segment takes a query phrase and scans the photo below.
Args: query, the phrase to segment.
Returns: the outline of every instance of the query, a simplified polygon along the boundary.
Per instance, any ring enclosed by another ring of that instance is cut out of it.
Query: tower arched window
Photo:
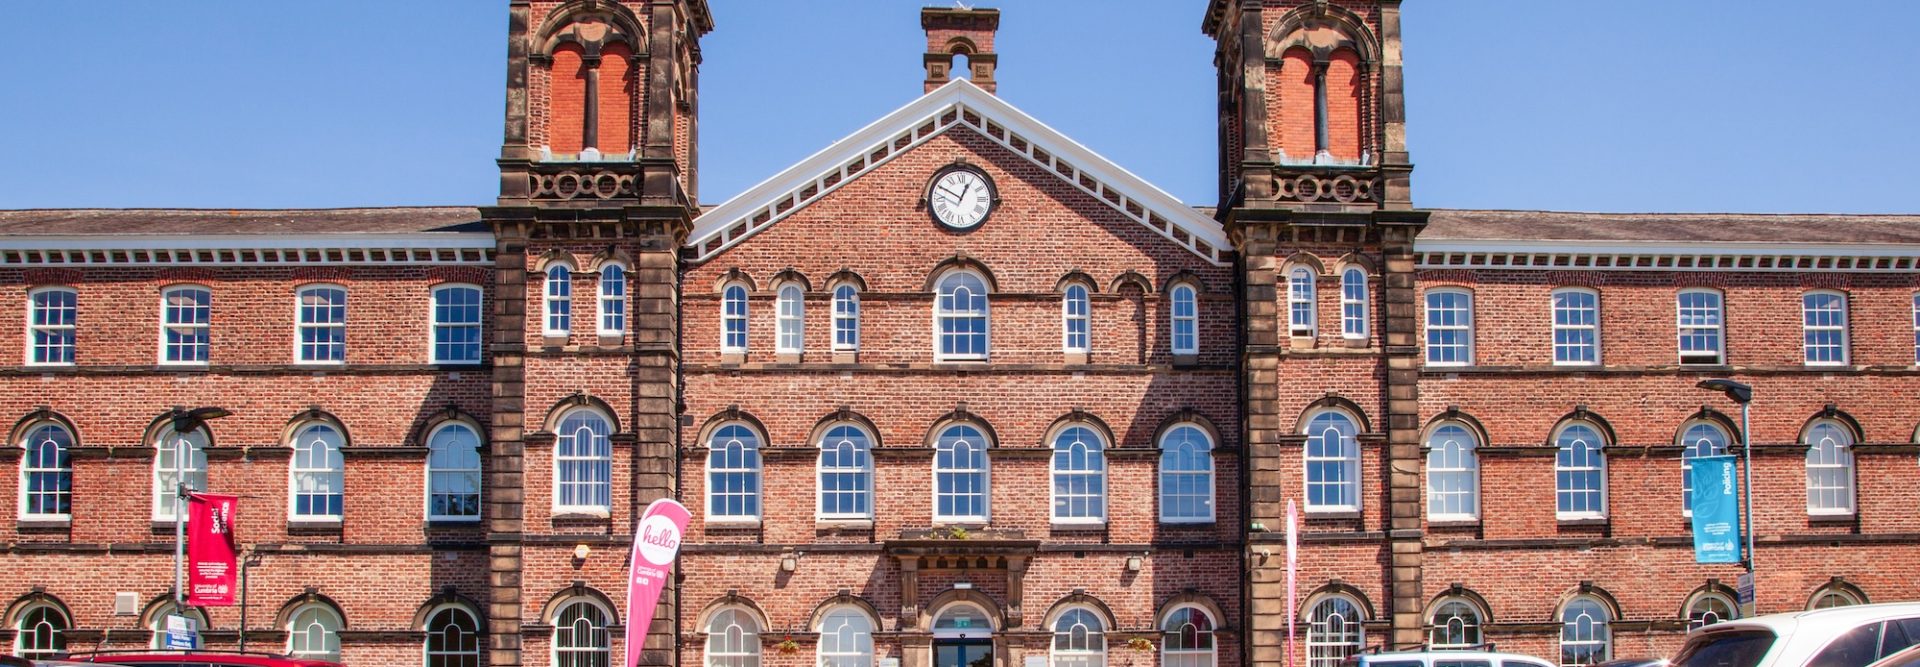
[[[743,424],[733,423],[717,427],[710,436],[707,467],[708,497],[707,520],[758,520],[761,512],[761,442],[757,432]]]
[[[1053,639],[1050,664],[1054,667],[1103,667],[1106,663],[1106,645],[1103,624],[1098,614],[1086,607],[1075,607],[1066,610],[1056,619],[1052,627]]]
[[[1691,474],[1693,458],[1724,455],[1728,452],[1729,436],[1725,429],[1719,425],[1709,421],[1702,420],[1689,423],[1684,429],[1681,437],[1683,516],[1692,516],[1692,487]]]
[[[600,268],[598,285],[599,289],[598,300],[599,319],[598,334],[604,336],[621,336],[626,329],[628,285],[626,268],[623,264],[609,262]]]
[[[345,437],[335,426],[325,423],[310,423],[296,428],[292,438],[293,459],[290,468],[289,521],[339,521],[342,517],[344,490],[344,463],[341,452]]]
[[[744,285],[735,283],[726,285],[723,290],[721,320],[722,318],[721,349],[723,353],[744,353],[748,347],[748,291]]]
[[[480,667],[481,635],[476,617],[464,607],[449,604],[432,611],[429,615],[425,628],[426,634],[424,649],[426,667]]]
[[[860,302],[858,289],[849,283],[836,286],[833,293],[833,342],[832,346],[835,351],[858,351],[860,342]]]
[[[1854,440],[1851,429],[1838,421],[1827,419],[1817,421],[1807,428],[1804,438],[1807,449],[1805,461],[1806,474],[1807,510],[1810,515],[1840,516],[1854,514],[1854,464],[1852,450]]]
[[[1364,340],[1368,338],[1369,308],[1369,292],[1367,274],[1362,268],[1349,266],[1342,272],[1341,291],[1342,333],[1345,339]]]
[[[871,438],[864,429],[855,425],[842,423],[829,428],[819,444],[820,454],[818,469],[818,517],[825,519],[866,519],[872,517],[873,469],[871,454]]]
[[[1349,656],[1359,652],[1364,645],[1364,612],[1357,601],[1343,594],[1333,594],[1321,598],[1310,607],[1307,616],[1306,642],[1308,657],[1307,667],[1338,667]]]
[[[955,424],[945,428],[937,438],[934,461],[935,489],[934,521],[939,522],[985,523],[988,519],[990,474],[986,438],[978,428],[967,424]]]
[[[1310,512],[1355,511],[1360,510],[1359,480],[1360,476],[1360,456],[1357,438],[1358,428],[1353,417],[1340,410],[1323,410],[1309,416],[1306,423],[1305,468],[1306,511]]]
[[[1052,520],[1056,523],[1073,523],[1094,524],[1103,523],[1106,518],[1106,469],[1104,441],[1092,428],[1076,425],[1061,429],[1054,437],[1052,445]]]
[[[1084,285],[1076,283],[1067,286],[1063,294],[1062,311],[1063,351],[1067,353],[1087,353],[1090,347],[1090,305],[1088,291]]]
[[[478,434],[470,425],[460,422],[450,422],[435,429],[429,437],[428,478],[428,519],[432,521],[476,521],[480,518],[482,473]]]
[[[968,271],[954,271],[942,277],[937,286],[935,309],[936,349],[936,361],[985,361],[989,353],[989,306],[986,282],[978,275]]]
[[[1436,650],[1458,650],[1469,649],[1484,644],[1482,630],[1484,620],[1477,606],[1458,596],[1447,599],[1434,608],[1430,621],[1430,644]]]
[[[560,263],[555,263],[546,269],[544,291],[544,316],[543,335],[550,337],[564,337],[570,334],[571,326],[572,277],[570,267]]]
[[[820,637],[817,649],[817,667],[872,667],[874,660],[874,649],[872,635],[875,626],[871,617],[864,610],[847,604],[830,610],[822,619],[817,629]]]
[[[1215,520],[1215,497],[1213,443],[1207,432],[1193,424],[1182,423],[1167,429],[1160,438],[1160,519],[1162,523],[1207,523]]]
[[[1560,660],[1561,667],[1582,667],[1608,661],[1611,656],[1610,614],[1607,607],[1597,599],[1587,596],[1580,596],[1566,603],[1560,614],[1561,627]]]
[[[611,424],[607,417],[592,409],[577,408],[561,415],[557,429],[554,460],[555,478],[554,509],[555,513],[580,512],[595,514],[608,512],[611,508]]]
[[[778,288],[776,303],[776,352],[796,355],[804,350],[805,309],[804,294],[802,287],[795,283],[788,283]]]
[[[1160,625],[1164,634],[1162,642],[1162,667],[1214,667],[1217,661],[1216,645],[1214,635],[1215,624],[1211,616],[1198,606],[1185,605],[1170,611]]]
[[[1479,502],[1479,472],[1477,458],[1477,439],[1472,430],[1459,423],[1447,422],[1436,426],[1428,435],[1427,473],[1428,477],[1428,520],[1433,521],[1470,521],[1478,518]]]
[[[178,503],[177,486],[183,482],[192,490],[205,490],[207,486],[207,461],[205,449],[210,440],[204,426],[182,434],[175,433],[171,427],[162,427],[155,440],[156,453],[154,460],[152,519],[156,522],[175,522]]]
[[[580,596],[561,602],[552,620],[554,630],[552,647],[554,664],[558,667],[609,667],[611,659],[611,627],[614,619],[613,612],[591,598]]]
[[[1606,462],[1603,450],[1604,442],[1597,428],[1587,422],[1575,422],[1562,426],[1555,439],[1557,448],[1555,469],[1556,481],[1557,515],[1561,520],[1604,518],[1606,511]]]
[[[66,651],[66,634],[72,627],[72,622],[66,611],[50,603],[38,602],[31,604],[18,614],[13,656],[36,659],[51,659]]]
[[[759,667],[761,659],[760,627],[752,615],[744,610],[733,608],[717,611],[710,619],[707,628],[706,667]]]
[[[1316,336],[1317,307],[1315,277],[1311,269],[1304,266],[1296,266],[1289,271],[1288,278],[1287,296],[1289,319],[1289,334],[1294,337],[1312,337]]]
[[[1171,351],[1177,355],[1195,355],[1198,351],[1198,339],[1197,294],[1195,288],[1187,283],[1174,286],[1169,293],[1171,304]]]
[[[73,434],[61,423],[47,421],[30,427],[21,445],[24,451],[21,469],[21,503],[20,515],[22,519],[61,520],[70,518],[72,493],[72,469],[70,450],[73,444]]]
[[[287,654],[294,657],[332,661],[340,660],[340,640],[338,634],[345,624],[337,611],[328,604],[321,602],[308,602],[297,608],[290,614],[287,628],[288,636]]]

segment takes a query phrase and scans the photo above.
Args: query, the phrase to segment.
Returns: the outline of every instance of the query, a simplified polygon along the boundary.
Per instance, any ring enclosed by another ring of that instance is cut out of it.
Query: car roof
[[[244,665],[258,667],[339,667],[338,663],[258,653],[230,653],[193,651],[180,652],[104,653],[83,658],[96,664],[116,664],[133,666],[150,663],[178,664],[183,663],[205,662],[223,665]]]
[[[1724,621],[1703,627],[1702,632],[1721,632],[1737,630],[1766,629],[1783,636],[1803,625],[1818,625],[1851,626],[1868,622],[1907,617],[1920,616],[1920,602],[1904,602],[1846,606],[1812,610],[1772,614]]]
[[[1433,651],[1407,651],[1358,654],[1368,662],[1391,660],[1421,660],[1437,658],[1443,658],[1450,661],[1479,659],[1494,660],[1527,660],[1540,663],[1547,663],[1544,659],[1526,654],[1498,652],[1445,650]]]

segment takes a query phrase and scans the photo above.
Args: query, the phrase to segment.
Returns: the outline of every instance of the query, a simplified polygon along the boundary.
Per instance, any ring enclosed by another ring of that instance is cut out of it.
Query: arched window
[[[1447,422],[1437,426],[1429,433],[1427,442],[1428,516],[1429,521],[1460,521],[1477,519],[1479,510],[1477,447],[1478,443],[1473,431],[1461,423]]]
[[[706,667],[759,667],[761,649],[759,635],[761,630],[752,615],[742,609],[724,609],[713,615],[706,630],[708,634],[706,645]]]
[[[454,605],[446,605],[430,613],[425,627],[426,635],[424,650],[426,667],[478,667],[480,663],[480,641],[481,635],[476,618],[465,608]]]
[[[850,424],[838,424],[829,428],[819,444],[818,486],[819,492],[818,517],[824,519],[866,519],[872,517],[873,469],[871,454],[871,438],[863,428]]]
[[[746,287],[737,283],[728,285],[723,289],[722,308],[722,334],[721,347],[723,353],[744,353],[748,347],[748,295]]]
[[[874,623],[865,611],[853,606],[842,606],[829,611],[816,629],[820,636],[817,648],[817,667],[872,667],[874,660],[874,649],[872,637]]]
[[[211,291],[204,287],[191,285],[169,287],[163,290],[161,307],[162,315],[161,347],[160,362],[164,364],[207,364],[210,341],[210,311]]]
[[[1426,363],[1431,366],[1466,366],[1473,364],[1473,316],[1472,293],[1462,289],[1452,288],[1435,288],[1426,293],[1425,319]]]
[[[1728,620],[1739,618],[1737,605],[1732,598],[1722,593],[1713,591],[1704,591],[1696,594],[1687,606],[1688,631]]]
[[[546,336],[563,337],[569,335],[571,326],[571,294],[572,290],[571,269],[564,264],[556,263],[546,269],[544,291],[544,317],[543,332]]]
[[[1552,291],[1554,354],[1554,364],[1559,365],[1593,365],[1599,363],[1599,345],[1598,292],[1584,288],[1562,288]]]
[[[1477,606],[1467,600],[1456,597],[1446,600],[1434,608],[1430,621],[1430,643],[1435,650],[1469,650],[1484,643],[1482,629],[1484,621]]]
[[[1357,267],[1348,267],[1342,272],[1341,294],[1342,316],[1342,333],[1344,338],[1362,340],[1368,338],[1368,300],[1369,294],[1367,277],[1365,271]]]
[[[156,453],[154,460],[153,493],[153,521],[176,521],[177,487],[183,481],[191,490],[205,490],[207,486],[207,461],[205,449],[210,439],[204,427],[182,434],[176,434],[171,427],[162,427],[155,441]]]
[[[855,351],[859,349],[860,333],[860,303],[858,290],[852,284],[841,284],[834,289],[833,306],[833,349],[837,351]]]
[[[611,426],[606,417],[593,410],[581,408],[566,412],[560,419],[556,431],[554,508],[557,513],[569,511],[593,513],[611,511]]]
[[[1312,269],[1304,266],[1296,266],[1288,273],[1288,288],[1287,295],[1290,335],[1294,337],[1312,337],[1316,335],[1317,308],[1316,299],[1315,275]]]
[[[1207,432],[1195,425],[1182,423],[1167,429],[1160,439],[1160,519],[1162,523],[1207,523],[1215,520],[1215,499],[1213,443]]]
[[[77,325],[77,290],[65,287],[35,288],[29,292],[29,312],[28,319],[29,351],[28,361],[30,365],[69,365],[74,363],[75,357]]]
[[[1562,427],[1555,440],[1558,449],[1555,468],[1556,478],[1557,516],[1562,520],[1601,518],[1605,517],[1606,472],[1602,438],[1595,427],[1585,422],[1573,422]]]
[[[1175,355],[1197,355],[1197,302],[1195,289],[1189,284],[1179,284],[1170,289],[1171,310],[1171,350]]]
[[[1680,443],[1682,450],[1683,516],[1691,516],[1692,486],[1691,480],[1692,460],[1701,457],[1723,455],[1727,453],[1730,438],[1724,428],[1710,421],[1695,421],[1688,424],[1683,431]]]
[[[338,634],[344,624],[338,612],[329,605],[319,602],[309,602],[297,608],[289,616],[287,653],[293,657],[334,661],[340,660],[340,643]]]
[[[476,521],[480,519],[482,473],[478,434],[471,426],[460,422],[450,422],[435,429],[429,438],[428,479],[428,520],[433,521]]]
[[[628,285],[625,266],[618,263],[608,263],[601,266],[598,284],[599,288],[598,300],[599,312],[598,334],[606,336],[622,336],[626,327]]]
[[[1311,606],[1307,615],[1306,643],[1308,655],[1307,667],[1339,667],[1347,657],[1360,651],[1364,645],[1363,612],[1359,603],[1346,595],[1336,594],[1323,597]]]
[[[17,633],[13,653],[17,657],[40,659],[51,659],[66,650],[66,633],[71,627],[71,621],[66,612],[57,606],[43,602],[32,604],[20,613],[15,629]]]
[[[1579,667],[1609,661],[1611,652],[1610,617],[1606,605],[1591,597],[1581,596],[1569,601],[1563,608],[1560,615],[1561,629],[1560,664],[1564,667]]]
[[[804,348],[804,294],[801,286],[795,283],[787,283],[779,288],[777,295],[776,312],[777,335],[776,342],[776,351],[783,353],[800,353]]]
[[[979,275],[965,271],[954,271],[941,278],[938,284],[935,308],[936,330],[936,361],[983,360],[988,359],[989,339],[989,307],[986,284]]]
[[[989,504],[989,467],[986,439],[980,430],[971,425],[957,424],[945,428],[937,438],[934,464],[935,484],[935,509],[933,519],[937,522],[973,522],[984,523],[988,520]]]
[[[1851,449],[1854,440],[1850,429],[1835,420],[1819,420],[1807,429],[1804,442],[1808,447],[1806,456],[1807,510],[1810,515],[1851,515],[1854,510],[1854,464]]]
[[[1810,292],[1803,295],[1803,327],[1805,363],[1809,365],[1845,365],[1848,359],[1847,296],[1837,291],[1823,290]]]
[[[1064,292],[1062,302],[1063,334],[1063,351],[1067,353],[1085,353],[1089,351],[1090,343],[1090,305],[1088,291],[1084,285],[1075,283],[1067,286]]]
[[[743,424],[734,423],[721,426],[713,431],[709,441],[707,511],[709,520],[756,520],[760,515],[761,471],[762,467],[759,437],[752,429]]]
[[[589,598],[577,597],[562,603],[553,618],[553,664],[557,667],[609,667],[611,658],[611,641],[609,628],[613,618],[612,612]]]
[[[297,352],[296,360],[301,363],[318,363],[339,364],[345,362],[347,302],[347,291],[343,287],[331,285],[315,285],[301,288],[298,292]]]
[[[1103,625],[1098,615],[1090,609],[1077,607],[1066,610],[1056,619],[1052,628],[1053,638],[1051,653],[1051,666],[1056,667],[1104,667],[1106,660],[1106,645]]]
[[[1681,364],[1723,364],[1722,329],[1724,324],[1721,292],[1710,289],[1683,289],[1676,296],[1679,358]]]
[[[480,362],[483,342],[481,336],[482,316],[481,289],[468,285],[441,285],[432,290],[433,314],[431,325],[433,336],[432,362],[442,364],[476,364]]]
[[[1305,453],[1306,511],[1357,511],[1360,507],[1359,487],[1360,467],[1359,449],[1357,439],[1358,429],[1353,418],[1344,412],[1336,410],[1324,410],[1314,414],[1307,420]]]
[[[932,629],[935,636],[981,636],[992,632],[994,628],[991,621],[983,610],[969,603],[954,603],[943,608],[935,618]]]
[[[168,598],[162,598],[157,609],[152,608],[148,613],[150,617],[145,625],[153,632],[149,644],[149,648],[160,650],[165,650],[167,627],[167,619],[173,610],[172,605],[167,602]],[[211,627],[204,609],[196,607],[188,607],[182,610],[184,616],[191,618],[203,631]]]
[[[1210,615],[1199,607],[1189,605],[1176,608],[1162,621],[1161,628],[1164,633],[1162,643],[1162,667],[1214,667],[1217,661],[1216,646],[1213,632],[1215,624]]]
[[[71,517],[72,477],[70,449],[73,444],[72,433],[64,426],[56,422],[47,421],[30,427],[21,445],[25,449],[21,470],[22,503],[20,513],[21,519],[63,520]]]
[[[1090,428],[1076,425],[1063,428],[1055,435],[1052,445],[1052,518],[1054,523],[1072,523],[1093,524],[1104,523],[1106,515],[1105,490],[1106,465],[1104,455],[1105,446],[1101,437]]]
[[[296,429],[292,438],[293,458],[290,468],[289,521],[340,521],[343,508],[344,466],[340,449],[344,442],[342,434],[334,426],[323,423],[310,423]]]
[[[1809,604],[1809,609],[1824,609],[1851,606],[1865,604],[1865,600],[1844,585],[1829,585],[1816,592]]]

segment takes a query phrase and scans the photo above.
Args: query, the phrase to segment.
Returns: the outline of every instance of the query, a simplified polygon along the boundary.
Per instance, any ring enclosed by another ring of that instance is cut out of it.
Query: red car
[[[155,651],[151,652],[112,652],[77,655],[69,659],[80,662],[135,667],[342,667],[339,663],[264,653],[242,653],[207,651],[181,651],[171,652]]]

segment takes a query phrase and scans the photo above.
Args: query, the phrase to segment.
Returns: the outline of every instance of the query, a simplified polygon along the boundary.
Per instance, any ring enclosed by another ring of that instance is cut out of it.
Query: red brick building
[[[1735,615],[1736,566],[1695,565],[1683,486],[1689,457],[1753,449],[1759,612],[1917,597],[1920,586],[1891,564],[1920,559],[1913,376],[1920,371],[1920,218],[1883,216],[1629,215],[1414,209],[1396,0],[1211,0],[1202,27],[1219,42],[1221,198],[1207,209],[1180,202],[995,96],[997,10],[924,9],[926,94],[725,203],[698,199],[699,40],[714,24],[703,0],[512,0],[500,199],[490,207],[251,211],[110,210],[0,211],[0,319],[0,348],[20,351],[0,372],[14,503],[0,503],[2,640],[17,654],[148,646],[170,605],[174,480],[239,496],[247,605],[196,610],[208,645],[336,656],[353,665],[604,665],[620,658],[626,624],[649,623],[644,665],[940,667],[951,665],[1282,665],[1293,610],[1299,658],[1319,667],[1366,646],[1494,644],[1575,664],[1607,656],[1670,654],[1689,626]],[[635,516],[656,497],[677,497],[694,511],[677,586],[639,622],[619,595]],[[1290,500],[1302,509],[1299,594],[1287,597],[1284,530]],[[1728,399],[1693,386],[1714,377],[1755,386],[1751,425]],[[175,419],[201,407],[232,414],[196,423]]]

